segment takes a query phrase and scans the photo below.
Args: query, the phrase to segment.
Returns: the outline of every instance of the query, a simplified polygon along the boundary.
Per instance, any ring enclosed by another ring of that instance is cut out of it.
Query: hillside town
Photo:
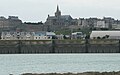
[[[74,18],[70,15],[63,15],[58,5],[57,4],[57,9],[54,15],[55,16],[52,16],[48,14],[48,16],[45,22],[44,23],[41,21],[37,23],[27,22],[22,22],[22,20],[17,16],[10,16],[7,18],[3,16],[0,17],[0,30],[1,40],[43,40],[60,39],[86,39],[84,38],[88,37],[92,39],[120,39],[119,31],[120,29],[120,20],[112,18],[113,17],[103,17],[102,19],[98,18],[91,18],[93,17],[87,18]]]

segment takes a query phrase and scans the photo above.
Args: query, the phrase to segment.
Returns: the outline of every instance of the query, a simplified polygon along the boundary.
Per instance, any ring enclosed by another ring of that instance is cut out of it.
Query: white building
[[[112,24],[112,29],[120,29],[120,24]]]
[[[94,27],[99,28],[108,28],[108,27],[105,23],[105,21],[97,21],[97,26]]]
[[[32,40],[51,40],[52,39],[52,35],[51,37],[46,35],[47,32],[34,32],[34,39]]]
[[[1,40],[51,40],[54,35],[56,34],[52,32],[2,32],[1,36]]]
[[[120,31],[92,31],[91,36],[90,34],[90,39],[97,39],[99,36],[99,38],[103,38],[108,37],[105,39],[120,39]]]
[[[43,32],[33,32],[33,35],[34,39],[32,40],[51,40],[53,36],[57,35],[53,32],[47,32],[41,31]]]
[[[57,39],[63,40],[64,39],[64,35],[62,34],[58,35],[56,35],[57,37]]]
[[[80,39],[84,37],[83,33],[81,32],[75,32],[73,33],[72,34],[71,39]]]
[[[33,40],[33,32],[2,32],[1,36],[1,40]]]

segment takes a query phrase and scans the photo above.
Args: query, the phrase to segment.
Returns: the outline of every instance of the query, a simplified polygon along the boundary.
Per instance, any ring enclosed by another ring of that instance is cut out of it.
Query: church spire
[[[59,6],[57,4],[57,12],[59,12]]]
[[[57,4],[57,9],[55,13],[56,18],[57,17],[61,16],[61,11],[59,10],[59,6]]]

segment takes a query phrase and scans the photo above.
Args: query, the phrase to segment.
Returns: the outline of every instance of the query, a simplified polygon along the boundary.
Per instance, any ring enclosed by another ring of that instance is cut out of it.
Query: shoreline
[[[42,74],[34,73],[25,73],[20,75],[120,75],[120,71],[116,72],[114,71],[112,72],[89,72],[77,73],[40,73]]]

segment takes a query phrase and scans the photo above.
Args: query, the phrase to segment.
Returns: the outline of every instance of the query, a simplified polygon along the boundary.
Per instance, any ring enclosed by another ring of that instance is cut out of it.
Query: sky
[[[42,21],[45,22],[48,15],[48,14],[53,16],[56,10],[58,4],[62,13],[62,15],[70,15],[74,18],[85,18],[94,17],[101,18],[105,16],[108,17],[112,17],[116,19],[120,19],[120,0],[0,0],[0,16],[5,16],[7,18],[9,16],[18,16],[21,20],[25,22],[25,21],[28,22],[38,22]]]

